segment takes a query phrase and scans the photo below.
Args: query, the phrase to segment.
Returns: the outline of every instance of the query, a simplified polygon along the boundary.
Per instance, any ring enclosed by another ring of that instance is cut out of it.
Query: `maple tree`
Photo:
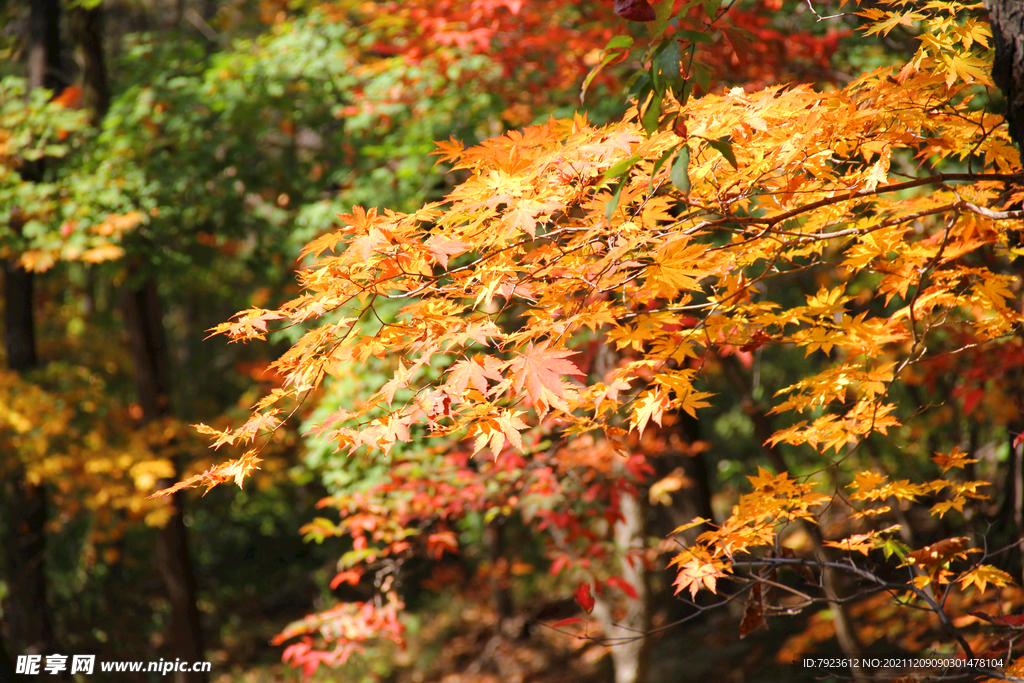
[[[354,0],[336,0],[315,5],[327,20],[358,26],[367,38],[363,65],[374,69],[401,64],[402,77],[389,94],[389,101],[415,102],[424,70],[447,74],[446,87],[465,91],[482,90],[501,105],[501,120],[512,126],[523,125],[549,109],[587,77],[586,93],[593,83],[613,92],[619,79],[611,71],[628,57],[627,42],[649,43],[646,30],[637,18],[655,10],[646,2],[591,3],[550,0],[460,0],[365,3]],[[719,82],[761,85],[814,75],[816,80],[830,81],[834,75],[828,61],[849,29],[797,30],[777,12],[780,3],[771,0],[729,5],[712,27],[704,27],[705,12],[700,3],[677,0],[659,3],[660,15],[649,15],[659,22],[675,16],[672,28],[700,41],[701,58],[693,63],[703,91]],[[345,110],[346,116],[367,114],[389,120],[388,102],[368,90],[354,89],[355,99]],[[261,9],[266,17],[288,15],[287,2],[266,2]],[[585,103],[593,110],[602,108],[604,98],[592,96]]]
[[[381,571],[417,547],[434,557],[456,548],[449,522],[476,505],[556,530],[549,552],[554,574],[569,564],[583,577],[601,537],[587,528],[594,508],[574,508],[574,472],[587,471],[615,520],[618,494],[645,480],[642,466],[629,477],[614,475],[616,462],[643,464],[643,436],[730,397],[716,386],[761,355],[798,360],[799,375],[778,386],[772,403],[746,397],[767,433],[757,434],[775,474],[762,468],[723,520],[696,520],[706,530],[674,556],[677,592],[691,595],[745,586],[750,595],[741,635],[796,606],[766,597],[787,568],[807,583],[788,589],[803,604],[829,604],[841,612],[833,576],[851,573],[862,596],[881,592],[927,611],[946,631],[941,637],[969,658],[1008,647],[981,634],[969,638],[950,621],[948,610],[991,604],[992,588],[1012,585],[1011,577],[976,539],[955,537],[915,550],[895,535],[907,505],[924,501],[937,518],[979,510],[989,482],[956,474],[979,460],[949,444],[912,481],[892,478],[877,453],[881,443],[899,457],[929,462],[908,431],[928,408],[906,398],[939,364],[1018,355],[1020,314],[1015,232],[1022,193],[1019,157],[1001,117],[986,107],[991,33],[975,3],[894,1],[862,7],[866,36],[884,36],[897,26],[914,26],[920,44],[908,63],[871,69],[840,89],[820,90],[804,85],[692,95],[684,52],[699,37],[675,33],[645,48],[653,58],[637,104],[620,122],[595,127],[582,115],[527,127],[466,148],[454,140],[438,144],[439,160],[469,176],[444,199],[408,213],[355,208],[302,252],[315,261],[298,273],[303,294],[275,309],[249,309],[214,330],[235,340],[264,339],[274,327],[301,325],[309,329],[273,364],[283,384],[257,403],[246,425],[221,431],[201,426],[221,444],[252,446],[244,455],[176,485],[182,487],[242,481],[260,463],[258,440],[323,383],[379,358],[388,378],[318,420],[313,432],[352,456],[388,455],[389,484],[323,501],[341,511],[341,524],[320,520],[307,533],[355,538],[335,583],[356,582],[373,566],[381,596],[376,603],[348,603],[287,628],[278,641],[306,635],[285,657],[308,668],[344,662],[371,637],[398,638],[400,597]],[[990,437],[1012,440],[1011,417],[1004,411],[985,414]],[[525,506],[537,485],[556,492],[561,502],[540,513]],[[559,559],[575,535],[591,541],[577,557]],[[964,389],[952,397],[970,415],[979,403]],[[636,591],[616,572],[596,584]],[[593,575],[576,592],[589,613]],[[889,569],[867,569],[854,558],[872,555]],[[805,474],[788,472],[796,457],[813,465]],[[705,6],[709,25],[729,9]],[[432,461],[435,480],[417,474]],[[979,367],[981,382],[995,377]]]

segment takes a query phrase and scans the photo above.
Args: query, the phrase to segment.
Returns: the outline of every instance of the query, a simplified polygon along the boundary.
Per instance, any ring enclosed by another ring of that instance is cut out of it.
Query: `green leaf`
[[[707,34],[708,33],[690,30],[680,30],[675,32],[674,36],[690,41],[692,43],[703,43],[708,44],[712,42],[712,38]],[[706,2],[704,6],[708,6]]]
[[[690,154],[688,145],[683,143],[670,170],[670,180],[677,189],[685,195],[689,194],[691,187],[690,181],[688,175],[688,167]]]
[[[605,54],[611,51],[620,51],[625,48],[631,47],[633,45],[634,41],[632,37],[625,35],[616,35],[606,45],[604,49]]]
[[[675,0],[663,0],[656,6],[656,17],[654,22],[651,26],[651,33],[652,37],[656,38],[660,37],[667,27],[670,20],[673,14]]]
[[[694,76],[697,83],[703,91],[708,92],[711,81],[711,73],[709,69],[702,64],[694,64]]]
[[[641,158],[641,154],[635,154],[627,158],[621,160],[605,170],[601,178],[606,181],[612,178],[616,178],[629,171]]]
[[[732,144],[724,137],[717,140],[709,140],[708,144],[716,150],[736,169],[738,169],[738,165],[732,148]]]
[[[648,72],[654,91],[665,92],[665,84],[662,71],[659,65],[660,57],[673,41],[662,41],[651,54],[649,58],[650,65]]]
[[[877,539],[875,542],[876,547],[882,550],[887,560],[894,554],[902,561],[905,562],[910,551],[909,547],[903,543],[897,540],[890,538],[885,539]]]
[[[681,55],[679,43],[672,39],[658,57],[656,63],[657,69],[663,83],[667,84],[670,89],[675,90],[680,87],[682,83],[681,68]]]
[[[644,102],[652,90],[651,79],[650,74],[646,71],[638,71],[631,80],[632,82],[628,94],[628,99],[635,99],[639,102]]]
[[[611,62],[620,57],[624,51],[628,50],[633,44],[632,36],[619,35],[613,37],[604,48],[601,61],[588,74],[581,89],[580,98],[582,104],[587,91],[594,78]]]
[[[657,130],[663,101],[664,98],[659,93],[655,92],[649,104],[641,117],[641,122],[647,135],[650,136]]]
[[[713,20],[717,18],[721,3],[720,0],[704,0],[703,7],[706,15]]]
[[[686,104],[690,95],[692,94],[693,84],[688,81],[683,81],[682,87],[678,90],[673,90],[673,94],[681,106]]]
[[[606,207],[605,214],[608,220],[616,209],[624,186],[628,183],[633,166],[642,158],[640,154],[635,154],[616,163],[604,172],[603,177],[605,180],[615,177],[619,177],[619,182],[615,190],[611,199]]]
[[[607,219],[610,219],[612,215],[615,211],[619,202],[622,191],[628,180],[628,174],[622,178],[617,187],[611,199],[606,206],[605,214]]]
[[[674,153],[679,149],[679,146],[669,148],[655,163],[651,173],[651,178],[649,186],[649,192],[653,191],[654,178],[660,169],[669,158]]]
[[[655,63],[664,50],[674,41],[670,40],[664,40],[658,42],[658,43],[647,59],[645,59],[645,62]]]

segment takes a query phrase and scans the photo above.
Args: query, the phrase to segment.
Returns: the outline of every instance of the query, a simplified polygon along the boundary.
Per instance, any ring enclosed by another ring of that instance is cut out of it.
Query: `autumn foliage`
[[[459,548],[451,526],[469,510],[519,516],[543,537],[552,575],[567,572],[587,613],[593,605],[591,590],[634,592],[615,567],[652,560],[646,548],[618,548],[606,533],[624,495],[642,495],[652,472],[642,437],[717,405],[736,401],[770,427],[750,460],[765,462],[723,520],[703,519],[697,542],[672,552],[676,592],[697,601],[701,592],[752,586],[743,635],[766,621],[768,586],[790,569],[813,594],[823,572],[842,572],[941,618],[961,600],[983,610],[986,591],[1013,583],[974,539],[953,536],[914,550],[899,533],[901,510],[923,502],[932,516],[968,515],[996,493],[988,482],[967,475],[977,458],[955,446],[928,453],[913,437],[929,406],[909,398],[934,387],[941,366],[970,368],[953,396],[958,411],[979,416],[980,386],[990,382],[1015,395],[998,365],[1020,366],[1019,239],[1021,163],[1000,116],[987,106],[990,31],[973,4],[886,2],[858,10],[870,37],[910,24],[921,30],[917,51],[908,62],[867,71],[839,89],[798,85],[724,89],[694,97],[687,55],[703,38],[671,29],[648,47],[649,80],[624,120],[598,128],[582,114],[527,127],[466,148],[454,140],[438,143],[438,163],[467,176],[447,197],[408,214],[357,207],[305,248],[300,295],[276,309],[246,309],[214,332],[250,342],[288,325],[309,330],[273,364],[283,383],[255,405],[250,421],[232,430],[199,427],[222,444],[248,447],[247,453],[178,486],[238,483],[259,463],[260,439],[332,382],[372,362],[382,362],[390,378],[320,421],[312,432],[355,458],[389,458],[386,483],[322,502],[341,522],[321,518],[305,530],[311,537],[349,536],[354,548],[339,563],[338,585],[376,572],[377,602],[347,603],[288,627],[277,640],[302,637],[285,655],[311,672],[320,663],[341,664],[371,638],[399,639],[401,595],[380,571],[412,553],[438,558]],[[790,360],[797,373],[762,400],[728,382],[751,368],[755,354]],[[453,41],[489,41],[488,12],[543,13],[543,3],[484,3]],[[919,465],[916,480],[893,478],[876,455],[879,443]],[[964,655],[995,647],[982,636],[969,641],[954,630],[940,636]],[[1012,413],[982,410],[989,432],[1009,441]],[[427,28],[434,26],[426,8],[411,2],[403,12]],[[713,3],[704,21],[709,26],[727,12]],[[855,564],[870,555],[884,571]],[[449,40],[435,25],[432,41]]]

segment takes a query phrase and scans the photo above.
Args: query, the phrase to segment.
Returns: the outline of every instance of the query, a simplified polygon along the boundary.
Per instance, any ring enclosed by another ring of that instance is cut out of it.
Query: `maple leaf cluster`
[[[507,123],[517,126],[532,119],[535,110],[547,109],[553,93],[574,89],[602,58],[614,62],[623,59],[608,47],[626,36],[626,21],[651,22],[669,38],[701,33],[699,65],[708,78],[700,78],[705,91],[715,82],[744,83],[760,86],[795,78],[806,80],[807,73],[824,74],[830,80],[830,59],[847,30],[829,30],[822,36],[775,27],[764,7],[714,4],[715,21],[707,27],[705,4],[675,0],[618,0],[614,3],[555,0],[459,0],[364,3],[360,0],[334,0],[318,4],[318,9],[329,21],[358,25],[361,32],[375,37],[364,50],[363,64],[357,69],[373,71],[380,60],[399,59],[411,68],[404,81],[408,87],[418,77],[417,68],[429,66],[430,71],[455,74],[448,87],[471,88],[486,80],[490,92],[509,104],[502,116]],[[372,112],[386,121],[388,106],[374,106],[357,88],[356,103],[345,108],[345,115]],[[392,101],[409,101],[420,89],[398,86],[389,95]],[[612,88],[617,84],[618,75],[601,70],[596,81]],[[463,58],[475,55],[487,56],[487,68],[469,67]],[[500,72],[495,78],[488,70],[496,67]],[[663,36],[652,35],[652,47]],[[281,3],[279,10],[287,13],[288,7]],[[670,27],[668,17],[676,18]]]

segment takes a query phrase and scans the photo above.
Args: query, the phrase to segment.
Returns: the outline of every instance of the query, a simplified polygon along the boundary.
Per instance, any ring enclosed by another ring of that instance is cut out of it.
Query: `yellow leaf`
[[[31,250],[23,253],[19,259],[20,266],[30,272],[44,272],[50,269],[56,263],[53,253],[43,250]]]
[[[109,244],[97,247],[87,250],[81,254],[81,260],[92,263],[98,263],[106,261],[119,259],[123,256],[124,251],[120,246]]]
[[[990,565],[981,565],[967,572],[966,572],[956,579],[961,583],[961,589],[966,589],[969,585],[973,585],[977,586],[979,591],[983,592],[990,583],[998,587],[1002,587],[1013,583],[1012,577],[1007,573]]]

